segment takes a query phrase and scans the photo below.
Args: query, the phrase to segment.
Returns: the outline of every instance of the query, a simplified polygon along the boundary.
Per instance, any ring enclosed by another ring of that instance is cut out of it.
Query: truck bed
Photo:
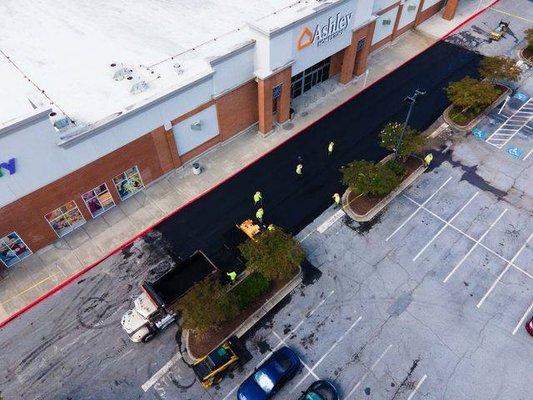
[[[215,273],[217,269],[215,266],[204,253],[200,251],[196,251],[192,256],[183,261],[178,261],[175,267],[168,271],[155,281],[151,282],[144,282],[142,286],[155,303],[162,307],[169,307],[190,290],[192,286],[211,274]]]

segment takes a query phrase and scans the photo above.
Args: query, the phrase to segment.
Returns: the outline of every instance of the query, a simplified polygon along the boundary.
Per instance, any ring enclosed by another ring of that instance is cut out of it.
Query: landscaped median
[[[349,217],[358,222],[365,222],[372,219],[397,195],[423,173],[426,168],[422,159],[414,155],[421,151],[427,139],[415,130],[407,126],[404,128],[400,123],[390,123],[385,126],[380,134],[381,146],[394,152],[378,163],[362,160],[355,161],[342,168],[343,182],[348,187],[342,198],[343,209]]]
[[[477,79],[467,76],[459,81],[450,83],[446,90],[448,98],[452,104],[444,111],[443,116],[444,120],[450,125],[456,129],[462,131],[468,131],[472,129],[486,113],[504,100],[511,93],[511,89],[500,82],[511,81],[516,81],[520,78],[521,70],[517,65],[515,59],[504,57],[486,57],[481,60],[479,68],[479,73],[483,79]]]
[[[240,244],[239,249],[246,262],[246,270],[240,280],[229,286],[222,285],[217,277],[210,277],[194,286],[179,302],[178,307],[182,317],[182,342],[185,346],[189,363],[207,354],[231,336],[240,337],[258,321],[301,282],[301,265],[305,257],[304,252],[298,241],[278,227],[271,226],[266,230],[262,231],[252,239]]]

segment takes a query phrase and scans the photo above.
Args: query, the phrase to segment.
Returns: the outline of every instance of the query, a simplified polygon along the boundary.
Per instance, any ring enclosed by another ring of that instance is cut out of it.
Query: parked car
[[[238,400],[265,400],[269,399],[288,381],[295,376],[302,366],[301,362],[297,354],[288,347],[283,347],[276,351],[263,363],[255,369],[254,373],[247,378],[240,386],[237,393]]]
[[[525,327],[528,333],[533,336],[533,317],[526,323]]]
[[[338,394],[336,389],[330,382],[323,380],[318,380],[311,384],[307,390],[303,392],[301,396],[298,400],[339,400]]]

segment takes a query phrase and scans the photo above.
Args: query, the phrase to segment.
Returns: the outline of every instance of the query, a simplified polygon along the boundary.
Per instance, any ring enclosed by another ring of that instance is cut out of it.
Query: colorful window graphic
[[[86,221],[79,209],[75,201],[71,201],[63,206],[45,215],[46,219],[59,238],[62,237],[84,224]]]
[[[111,194],[106,184],[104,183],[94,189],[83,194],[82,198],[93,218],[94,218],[102,214],[109,209],[115,206],[115,203]]]
[[[0,238],[0,260],[5,266],[9,268],[30,255],[32,252],[16,232],[14,232],[4,237]]]
[[[125,172],[113,178],[113,181],[121,199],[124,200],[130,197],[144,187],[143,181],[142,180],[137,166],[134,166]]]

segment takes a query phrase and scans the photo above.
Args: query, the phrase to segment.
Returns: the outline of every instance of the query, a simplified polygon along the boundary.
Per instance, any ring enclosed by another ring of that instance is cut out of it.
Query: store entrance
[[[316,85],[328,79],[331,60],[329,57],[310,67],[291,78],[291,98],[295,98],[306,92]]]

